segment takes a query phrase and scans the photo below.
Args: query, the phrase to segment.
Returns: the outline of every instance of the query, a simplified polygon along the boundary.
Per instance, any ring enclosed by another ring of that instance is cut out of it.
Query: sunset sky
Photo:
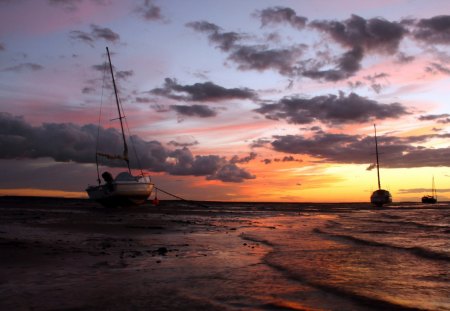
[[[105,141],[116,142],[118,125],[109,107],[114,101],[108,74],[104,79],[105,46],[110,49],[121,99],[140,162],[157,187],[188,199],[199,200],[315,202],[366,202],[377,187],[373,123],[377,123],[382,187],[392,192],[394,201],[419,201],[422,195],[429,194],[433,175],[440,200],[450,200],[450,2],[445,0],[316,1],[260,0],[245,1],[169,0],[0,0],[0,195],[39,195],[86,197],[85,187],[96,183],[95,152],[97,133],[105,134]],[[100,105],[103,118],[98,132]],[[114,172],[121,169],[102,167]]]

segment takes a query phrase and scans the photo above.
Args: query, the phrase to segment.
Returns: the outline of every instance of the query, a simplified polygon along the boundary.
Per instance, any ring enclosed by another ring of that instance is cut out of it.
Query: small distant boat
[[[434,180],[434,178],[433,176],[432,183],[432,194],[430,195],[426,195],[421,198],[422,203],[426,203],[431,204],[437,203],[437,197]]]
[[[123,145],[123,155],[112,155],[96,151],[97,179],[99,185],[93,186],[88,186],[86,190],[90,199],[94,200],[107,207],[126,206],[139,205],[145,202],[152,192],[154,185],[148,176],[145,176],[141,169],[141,175],[133,176],[130,166],[130,162],[128,156],[128,148],[125,136],[123,121],[124,117],[123,109],[120,104],[108,47],[106,48],[115,96],[118,114],[118,119],[120,122]],[[121,160],[125,162],[127,167],[127,171],[121,172],[115,178],[107,171],[103,172],[101,176],[104,180],[103,184],[101,183],[98,156],[113,160]]]
[[[378,190],[375,190],[372,194],[370,198],[372,204],[378,207],[381,207],[386,204],[392,203],[392,197],[389,191],[387,190],[381,189],[380,175],[379,168],[380,167],[379,162],[379,158],[378,147],[376,131],[376,125],[374,124],[375,137],[376,157],[376,163],[378,182]]]

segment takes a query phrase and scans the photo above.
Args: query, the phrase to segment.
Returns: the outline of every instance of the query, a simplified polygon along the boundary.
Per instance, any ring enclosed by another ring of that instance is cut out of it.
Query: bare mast
[[[123,153],[123,158],[125,161],[127,165],[128,170],[131,175],[131,171],[129,163],[128,152],[128,147],[126,141],[122,118],[123,120],[124,116],[122,114],[120,107],[117,89],[114,76],[111,60],[109,50],[107,46],[106,48],[110,70],[112,78],[113,85],[118,112],[122,135],[124,148]]]
[[[379,160],[378,147],[377,140],[376,129],[376,125],[374,124],[375,135],[375,139],[376,155],[376,166],[377,170],[378,184],[378,188],[380,191],[381,187],[380,177],[379,168]]]

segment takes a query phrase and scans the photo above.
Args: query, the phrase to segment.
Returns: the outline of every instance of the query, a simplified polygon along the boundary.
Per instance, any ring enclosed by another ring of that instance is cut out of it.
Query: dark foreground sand
[[[256,297],[277,292],[275,276],[259,262],[266,251],[267,246],[244,240],[239,236],[243,228],[252,227],[252,220],[238,213],[224,212],[190,204],[163,201],[157,208],[151,205],[127,209],[106,209],[86,200],[2,197],[0,203],[0,310],[206,310],[259,308],[260,300]]]
[[[218,205],[207,207],[180,202],[166,201],[156,207],[150,204],[133,208],[106,209],[86,200],[38,198],[0,197],[0,310],[254,310],[310,310],[315,309],[338,310],[365,310],[341,298],[288,278],[264,264],[263,258],[270,250],[270,244],[253,242],[248,236],[254,230],[263,230],[264,234],[277,234],[276,216],[284,214],[298,214],[298,207],[286,205],[286,209],[273,212],[266,206],[255,208],[250,205],[237,208],[229,205],[226,209]],[[311,230],[318,224],[299,220],[302,229],[298,229],[299,241],[308,241]]]

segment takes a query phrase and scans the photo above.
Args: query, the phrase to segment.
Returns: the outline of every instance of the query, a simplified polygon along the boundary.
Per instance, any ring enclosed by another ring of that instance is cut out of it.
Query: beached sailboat
[[[123,122],[124,116],[123,110],[120,104],[116,85],[114,77],[114,73],[108,48],[106,47],[109,65],[116,101],[118,116],[120,123],[121,134],[123,145],[123,151],[122,155],[113,155],[101,152],[96,150],[97,177],[98,185],[94,186],[88,186],[86,190],[90,199],[94,200],[107,207],[138,205],[144,203],[151,193],[154,187],[149,177],[144,175],[142,171],[140,175],[136,176],[133,175],[130,167],[130,163],[128,155],[128,147],[125,134]],[[101,175],[104,180],[103,185],[101,182],[99,168],[99,157],[103,157],[110,160],[120,160],[125,162],[127,170],[118,174],[114,179],[112,174],[106,171]]]
[[[378,147],[376,131],[376,125],[374,124],[375,137],[376,157],[376,165],[378,181],[378,190],[375,190],[372,194],[370,198],[372,204],[376,206],[380,207],[386,204],[392,203],[392,197],[389,191],[387,190],[381,189],[380,175],[379,168],[380,167],[379,162],[379,158]]]
[[[432,193],[431,195],[427,195],[423,196],[421,200],[423,204],[424,203],[428,203],[432,204],[437,203],[437,197],[434,180],[434,176],[432,179]]]

